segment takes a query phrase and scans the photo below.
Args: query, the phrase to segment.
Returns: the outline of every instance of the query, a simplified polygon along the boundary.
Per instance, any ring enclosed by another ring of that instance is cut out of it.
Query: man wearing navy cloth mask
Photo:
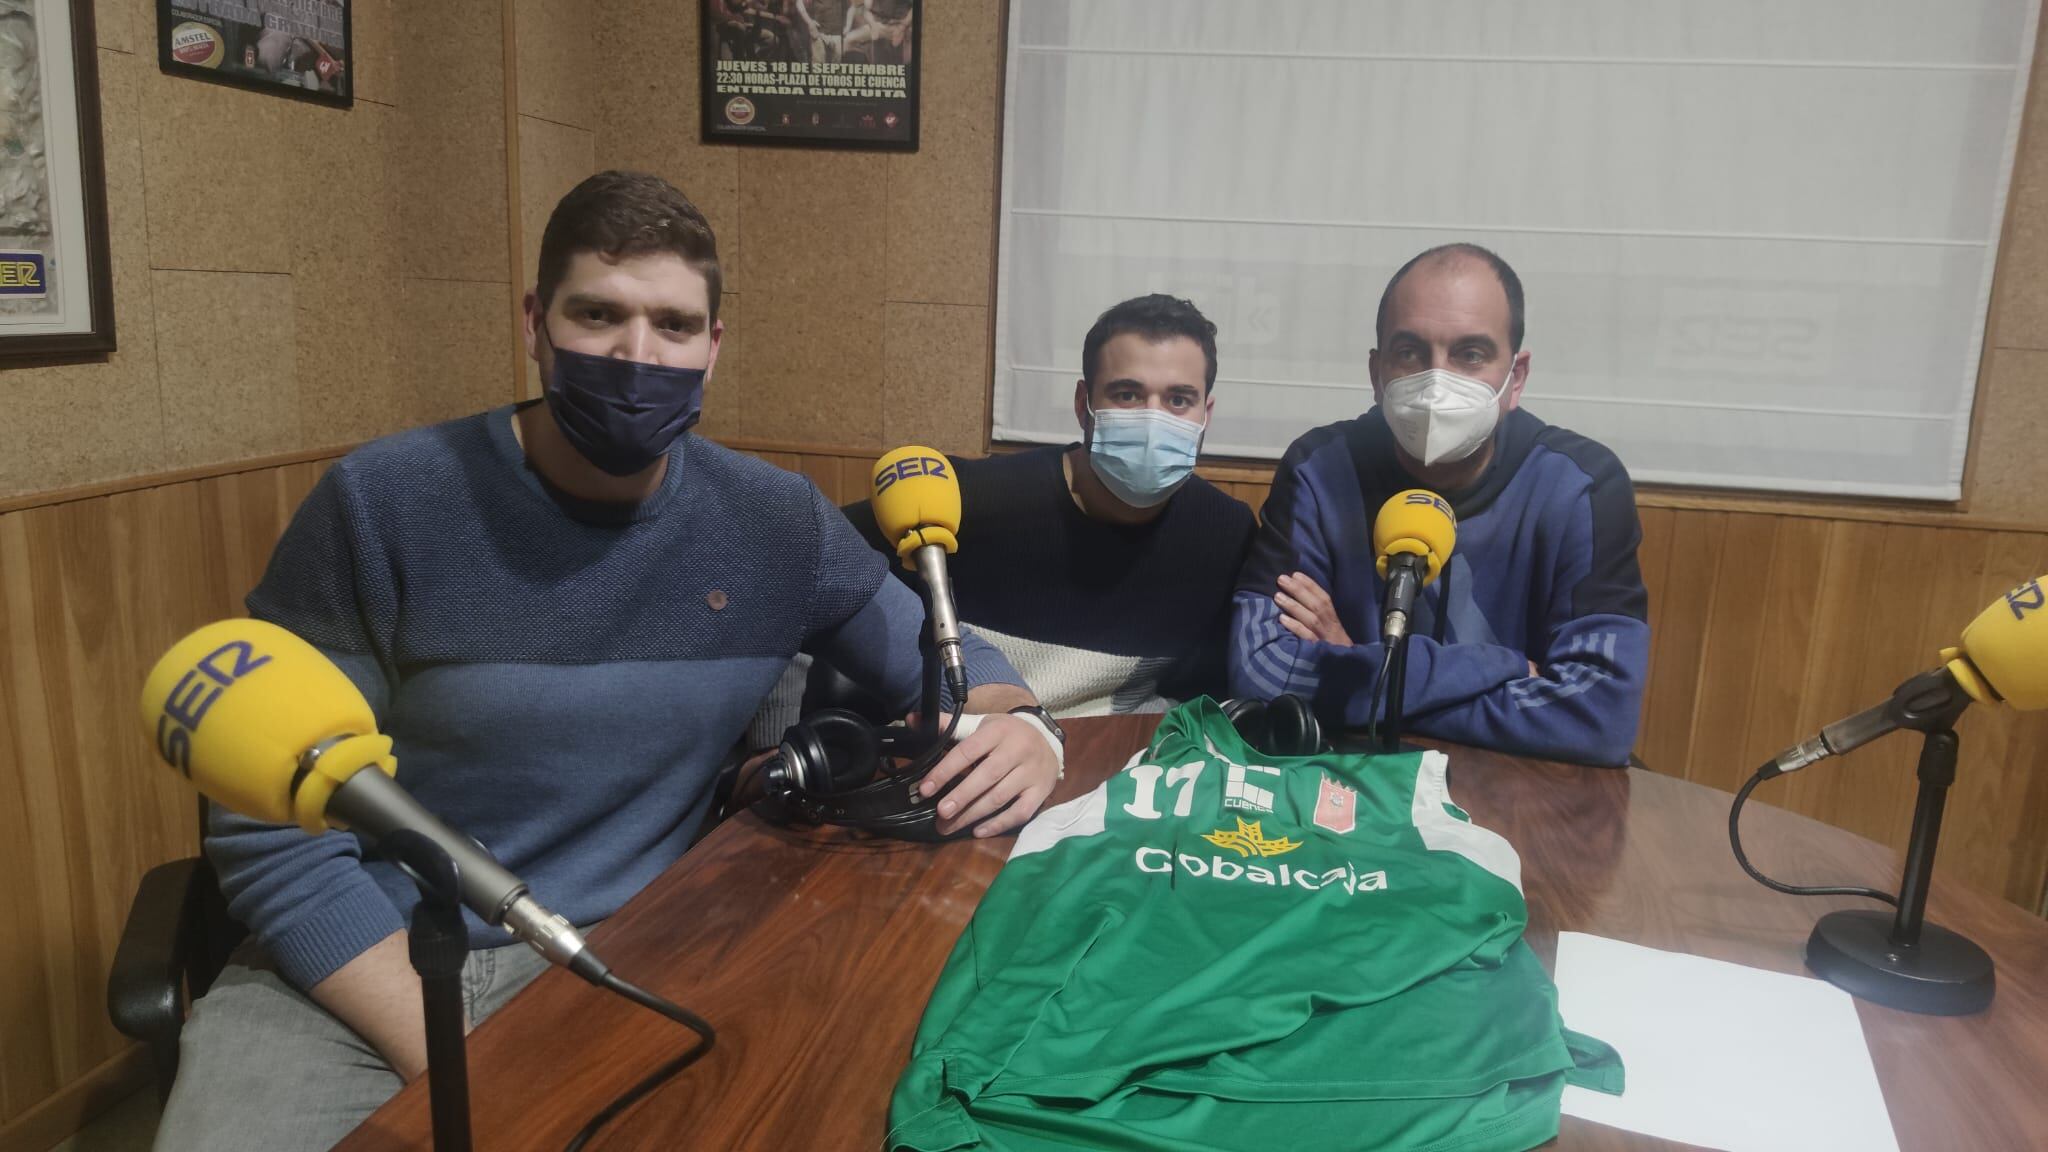
[[[1500,257],[1476,245],[1452,244],[1421,253],[1396,272],[1382,297],[1369,367],[1377,406],[1359,418],[1313,430],[1291,445],[1277,471],[1257,541],[1237,586],[1231,646],[1232,691],[1264,698],[1288,691],[1311,698],[1325,724],[1357,728],[1375,721],[1373,682],[1381,663],[1381,583],[1375,571],[1371,524],[1382,503],[1401,489],[1425,487],[1447,498],[1458,518],[1456,549],[1438,580],[1419,597],[1411,627],[1404,714],[1409,731],[1504,751],[1604,765],[1623,764],[1634,745],[1648,661],[1647,599],[1636,558],[1640,532],[1630,480],[1614,454],[1591,440],[1545,423],[1519,406],[1531,358],[1523,348],[1523,297],[1519,278]]]
[[[399,781],[429,810],[486,844],[546,905],[581,927],[607,917],[679,857],[705,825],[719,764],[795,652],[821,652],[902,713],[919,697],[921,606],[808,480],[689,435],[718,354],[720,281],[715,240],[705,218],[670,184],[647,174],[605,172],[584,181],[558,204],[542,239],[537,287],[525,298],[526,339],[547,385],[544,400],[386,437],[336,462],[296,514],[248,602],[251,614],[293,630],[325,653],[361,688],[398,753]],[[193,1011],[181,1037],[181,1067],[158,1134],[158,1149],[327,1149],[425,1066],[420,990],[406,955],[405,917],[416,897],[412,882],[346,832],[314,835],[213,809],[205,842],[233,914],[252,935]],[[994,648],[970,638],[963,738],[931,773],[935,782],[963,778],[940,806],[940,830],[990,835],[1021,826],[1050,792],[1061,770],[1057,734],[1043,721],[1001,712],[1036,703]],[[544,965],[531,950],[473,918],[463,989],[474,1021],[496,1009]]]

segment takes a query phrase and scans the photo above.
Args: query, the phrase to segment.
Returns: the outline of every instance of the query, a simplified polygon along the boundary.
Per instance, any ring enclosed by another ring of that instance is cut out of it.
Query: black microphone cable
[[[708,1052],[715,1044],[715,1033],[711,1025],[701,1017],[614,975],[607,969],[599,980],[600,986],[684,1026],[697,1034],[697,1042],[621,1093],[584,1125],[565,1146],[565,1152],[580,1152],[603,1127]]]
[[[1792,895],[1807,896],[1843,895],[1869,898],[1897,907],[1897,898],[1891,893],[1861,886],[1809,886],[1788,884],[1772,879],[1753,866],[1744,851],[1740,840],[1739,821],[1744,804],[1757,786],[1784,773],[1773,759],[1760,767],[1736,793],[1729,812],[1729,837],[1735,858],[1747,874],[1761,884],[1773,890]]]

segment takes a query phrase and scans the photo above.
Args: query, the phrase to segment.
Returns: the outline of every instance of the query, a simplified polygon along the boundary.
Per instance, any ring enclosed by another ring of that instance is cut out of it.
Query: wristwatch
[[[1036,720],[1046,729],[1048,733],[1063,749],[1067,735],[1048,710],[1036,704],[1015,707],[1008,710],[1010,714],[1028,716]]]

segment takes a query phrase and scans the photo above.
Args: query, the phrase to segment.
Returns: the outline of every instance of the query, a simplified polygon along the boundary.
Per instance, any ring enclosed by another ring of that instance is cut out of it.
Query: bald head
[[[1407,261],[1390,279],[1379,303],[1376,321],[1376,335],[1379,346],[1386,347],[1399,324],[1400,306],[1411,302],[1427,307],[1425,298],[1434,296],[1451,281],[1465,281],[1474,275],[1491,280],[1497,291],[1491,302],[1499,307],[1510,352],[1519,352],[1524,338],[1524,302],[1521,282],[1511,267],[1493,251],[1471,243],[1454,243],[1429,249]],[[1407,291],[1411,277],[1416,281],[1413,292]],[[1468,282],[1466,296],[1472,287]]]

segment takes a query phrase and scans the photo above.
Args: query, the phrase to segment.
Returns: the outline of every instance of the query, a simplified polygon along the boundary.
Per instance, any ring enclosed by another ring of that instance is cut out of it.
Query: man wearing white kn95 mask
[[[1237,586],[1231,646],[1232,694],[1267,698],[1285,691],[1310,697],[1325,725],[1359,728],[1379,720],[1374,681],[1382,663],[1381,600],[1386,588],[1376,572],[1372,521],[1386,500],[1405,489],[1424,488],[1441,495],[1456,516],[1456,546],[1438,579],[1418,596],[1410,626],[1403,713],[1410,731],[1488,748],[1599,765],[1622,765],[1634,744],[1648,663],[1647,599],[1636,557],[1640,531],[1629,475],[1608,448],[1539,419],[1519,406],[1529,367],[1521,281],[1501,257],[1477,245],[1451,244],[1424,252],[1396,271],[1380,301],[1370,371],[1377,406],[1360,417],[1313,430],[1293,443],[1279,466],[1254,547]]]

